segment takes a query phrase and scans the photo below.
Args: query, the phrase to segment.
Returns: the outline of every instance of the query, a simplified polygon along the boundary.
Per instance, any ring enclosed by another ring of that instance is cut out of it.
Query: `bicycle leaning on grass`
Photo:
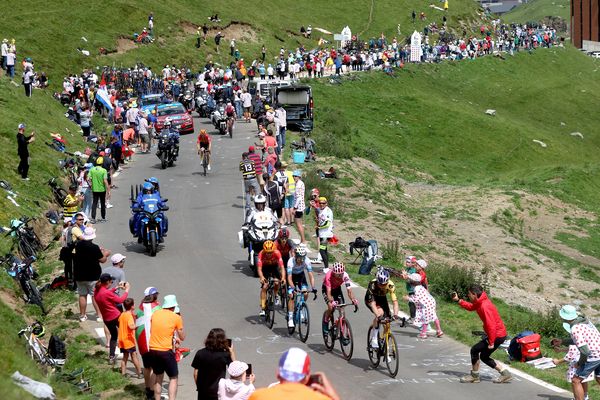
[[[36,321],[32,324],[22,329],[18,333],[18,337],[24,337],[26,340],[27,351],[31,358],[36,361],[44,367],[54,371],[62,367],[65,362],[65,358],[53,358],[50,354],[47,346],[40,340],[45,334],[45,327],[38,321]]]
[[[38,275],[33,266],[33,263],[36,259],[33,255],[21,261],[18,257],[9,254],[5,257],[0,259],[0,264],[5,264],[7,272],[10,276],[18,282],[23,292],[23,298],[27,303],[34,304],[39,306],[43,314],[46,314],[41,293],[34,281]]]

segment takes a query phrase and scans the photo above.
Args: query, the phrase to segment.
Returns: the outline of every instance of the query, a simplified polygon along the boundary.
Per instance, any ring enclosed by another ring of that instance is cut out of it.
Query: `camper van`
[[[305,84],[293,84],[288,86],[280,86],[272,90],[273,102],[277,106],[281,105],[286,111],[287,115],[286,119],[288,128],[304,132],[311,132],[313,129],[313,101],[312,90],[310,86]]]

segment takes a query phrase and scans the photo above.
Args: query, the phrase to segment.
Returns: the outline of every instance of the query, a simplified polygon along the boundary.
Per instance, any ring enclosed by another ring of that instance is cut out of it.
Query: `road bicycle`
[[[231,139],[233,135],[234,123],[234,118],[232,117],[228,117],[227,120],[227,131],[230,137]]]
[[[292,336],[297,326],[299,335],[302,342],[306,342],[308,338],[310,330],[310,316],[308,307],[305,298],[308,292],[307,290],[300,290],[296,287],[293,292],[295,296],[294,303],[294,312],[292,317],[295,325],[294,327],[288,327],[288,333]],[[314,296],[313,301],[317,299],[317,290],[313,288],[312,292]],[[288,319],[290,314],[286,312],[286,315]]]
[[[41,293],[34,281],[38,275],[33,266],[33,262],[37,259],[33,256],[31,256],[22,261],[17,257],[13,255],[8,255],[0,260],[0,264],[6,264],[7,273],[18,282],[23,292],[24,299],[27,303],[34,304],[40,307],[42,314],[46,314]]]
[[[201,157],[201,163],[203,170],[203,175],[205,176],[207,175],[207,171],[210,152],[209,150],[202,148],[201,148],[199,153]]]
[[[62,207],[64,206],[64,201],[68,194],[68,193],[56,179],[57,178],[53,178],[48,181],[48,185],[50,186],[53,196],[58,205]]]
[[[377,368],[383,356],[388,370],[392,378],[396,376],[399,368],[399,361],[397,345],[395,338],[391,331],[391,323],[392,319],[388,317],[379,317],[377,327],[374,328],[370,325],[367,336],[367,349],[370,361],[373,368]],[[372,329],[378,329],[378,348],[376,349],[371,346],[370,341]],[[383,330],[378,328],[383,327]]]
[[[66,359],[53,358],[50,354],[47,346],[39,339],[45,335],[45,329],[39,321],[35,321],[33,324],[22,329],[18,332],[18,336],[26,339],[26,343],[27,351],[31,358],[41,364],[44,368],[48,368],[52,371],[59,369],[64,365]]]
[[[27,217],[23,217],[11,220],[11,227],[4,236],[12,236],[14,240],[13,247],[17,247],[20,254],[24,259],[31,256],[37,257],[37,252],[43,249],[42,243],[32,227],[27,224],[32,220]]]
[[[327,323],[327,330],[322,331],[325,346],[329,352],[332,350],[335,344],[335,341],[339,339],[341,350],[343,355],[346,360],[350,360],[352,356],[354,347],[352,330],[349,322],[345,315],[344,307],[354,305],[354,313],[358,312],[358,306],[351,303],[345,303],[341,304],[337,304],[334,308],[333,315]],[[327,310],[323,313],[323,323],[325,320]],[[337,311],[337,317],[334,316]]]
[[[282,289],[285,294],[285,287],[284,283],[280,281],[280,289],[276,294],[275,289],[275,282],[280,280],[273,279],[275,278],[269,276],[267,291],[266,305],[265,312],[265,320],[267,325],[269,329],[272,329],[274,323],[275,311],[275,300],[277,295],[279,295],[282,306],[285,309],[284,303],[288,303],[284,300],[287,298],[282,297]]]

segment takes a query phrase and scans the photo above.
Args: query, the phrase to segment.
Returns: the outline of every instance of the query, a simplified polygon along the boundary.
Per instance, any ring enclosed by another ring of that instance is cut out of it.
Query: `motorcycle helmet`
[[[39,322],[37,321],[33,324],[32,325],[32,333],[35,335],[39,338],[43,337],[45,334],[45,329],[43,325]]]
[[[299,258],[303,258],[307,255],[307,251],[306,247],[302,246],[299,246],[295,251],[295,257]]]
[[[166,118],[164,122],[164,126],[165,128],[170,127],[171,127],[171,120],[170,118]]]
[[[380,269],[377,273],[376,280],[377,278],[377,283],[381,285],[384,285],[388,283],[390,275],[388,271],[385,269]]]
[[[275,245],[273,241],[269,240],[267,240],[263,245],[263,250],[267,253],[272,253],[275,249]]]
[[[341,262],[335,262],[332,267],[332,270],[334,274],[342,275],[345,271],[345,267],[343,263]]]
[[[262,211],[265,209],[266,202],[266,198],[264,195],[260,194],[254,197],[254,201],[255,207],[257,210]]]
[[[152,193],[154,189],[154,185],[153,184],[149,182],[145,182],[142,187],[144,194],[148,193]]]
[[[282,240],[283,239],[289,239],[290,234],[289,233],[289,229],[288,231],[287,227],[283,226],[280,230],[278,234],[278,239]]]

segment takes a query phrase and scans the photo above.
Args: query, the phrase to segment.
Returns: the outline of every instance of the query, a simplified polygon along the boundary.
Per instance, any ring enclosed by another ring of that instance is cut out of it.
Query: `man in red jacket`
[[[453,294],[453,300],[458,302],[461,307],[469,311],[476,311],[483,323],[483,328],[486,335],[481,341],[473,346],[470,351],[471,356],[472,368],[471,374],[461,378],[461,382],[466,383],[480,383],[480,378],[479,369],[481,360],[491,368],[496,369],[501,375],[492,382],[497,383],[504,383],[511,380],[512,376],[506,367],[497,364],[490,356],[506,339],[507,333],[503,322],[496,308],[480,285],[474,284],[469,287],[468,292],[468,297],[470,302],[460,299],[456,293]]]

